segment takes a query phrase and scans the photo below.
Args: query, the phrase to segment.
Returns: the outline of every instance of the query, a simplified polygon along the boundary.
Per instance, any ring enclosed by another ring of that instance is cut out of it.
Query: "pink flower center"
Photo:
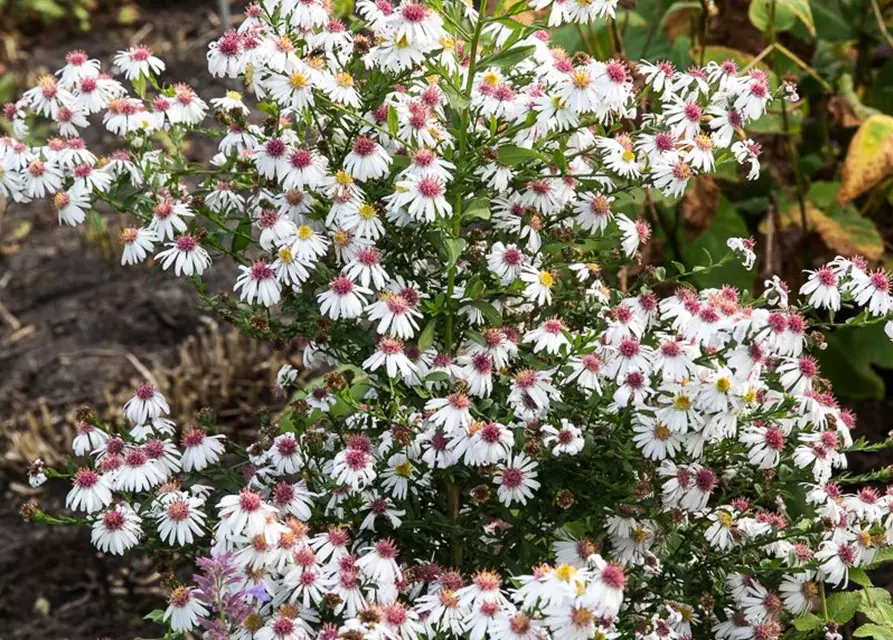
[[[502,485],[510,489],[515,489],[519,487],[523,484],[524,477],[523,473],[519,468],[509,467],[504,469],[502,475]]]
[[[693,103],[689,103],[684,106],[683,112],[685,117],[691,122],[700,122],[702,115],[702,110],[700,106]]]
[[[266,143],[265,150],[267,155],[273,158],[278,158],[284,155],[286,148],[285,142],[278,138],[274,138]]]
[[[93,471],[86,469],[81,469],[76,473],[74,480],[74,485],[79,488],[88,489],[96,485],[100,481],[100,476]]]
[[[257,281],[261,281],[274,278],[274,272],[272,268],[262,261],[253,262],[250,272],[251,278]]]
[[[376,143],[368,137],[362,136],[356,139],[353,146],[353,152],[358,155],[364,157],[372,155],[376,148]]]
[[[330,288],[332,292],[339,296],[345,296],[351,294],[354,289],[354,285],[351,280],[344,276],[338,276],[332,280],[330,284]]]
[[[625,587],[626,581],[626,577],[621,567],[614,564],[609,564],[602,569],[601,576],[602,582],[613,589],[621,590]]]
[[[150,50],[145,47],[141,46],[136,48],[131,52],[130,56],[133,61],[141,62],[148,60],[151,55]]]
[[[443,194],[443,186],[437,178],[428,176],[418,181],[418,192],[424,197],[433,199],[439,197]]]
[[[126,522],[125,515],[116,510],[110,511],[103,514],[103,525],[106,530],[111,531],[116,531],[122,529]]]
[[[239,500],[239,505],[241,510],[247,512],[253,512],[257,511],[261,508],[262,502],[261,497],[256,493],[249,490],[244,490],[240,493]]]
[[[196,249],[197,245],[195,238],[189,235],[182,235],[176,239],[175,244],[176,249],[182,252],[191,252]]]
[[[177,522],[181,522],[186,520],[190,517],[191,507],[186,501],[176,501],[171,503],[167,507],[167,515],[169,519]]]
[[[404,19],[408,22],[413,22],[415,23],[423,21],[427,15],[427,10],[423,5],[414,3],[408,3],[402,7],[401,12]]]

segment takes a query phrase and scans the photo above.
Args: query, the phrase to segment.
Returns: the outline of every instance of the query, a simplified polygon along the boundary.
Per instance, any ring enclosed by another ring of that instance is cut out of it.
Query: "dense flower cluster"
[[[114,434],[85,419],[72,448],[83,467],[72,475],[67,507],[86,515],[98,550],[119,554],[142,543],[181,547],[198,561],[195,582],[174,588],[164,617],[175,633],[201,628],[206,637],[265,640],[466,638],[502,640],[613,638],[777,639],[797,616],[817,609],[827,584],[845,586],[849,570],[872,562],[879,548],[893,542],[893,496],[869,488],[846,494],[831,477],[844,466],[856,417],[838,406],[810,353],[822,340],[810,331],[825,311],[877,323],[893,311],[888,276],[857,259],[838,259],[810,275],[800,303],[775,279],[758,299],[729,287],[699,291],[645,270],[626,282],[652,229],[635,215],[646,198],[678,197],[694,177],[735,161],[757,178],[759,149],[742,128],[763,115],[776,90],[760,69],[739,70],[732,61],[677,71],[671,64],[592,59],[550,47],[548,32],[503,15],[488,17],[462,2],[358,1],[363,28],[349,32],[321,0],[269,0],[250,7],[241,25],[210,45],[207,62],[212,76],[243,79],[254,100],[231,91],[206,103],[188,85],[159,85],[164,63],[143,46],[120,52],[113,62],[134,93],[81,51],[5,111],[17,136],[0,142],[0,193],[19,201],[51,197],[61,224],[80,225],[99,201],[131,216],[121,235],[122,263],[154,262],[180,276],[199,277],[219,255],[239,265],[234,293],[207,299],[210,306],[249,333],[281,341],[305,337],[304,363],[328,372],[300,389],[295,369],[283,368],[278,383],[295,398],[289,409],[245,451],[227,450],[211,419],[177,429],[163,395],[147,384],[123,408],[131,429]],[[552,25],[613,17],[616,1],[534,3]],[[99,115],[106,130],[124,139],[122,151],[98,159],[77,135]],[[187,162],[183,144],[191,135],[220,139],[210,168]],[[54,122],[60,136],[35,145],[27,135],[34,114]],[[733,238],[728,247],[752,266],[753,241]],[[211,105],[222,128],[206,128]],[[47,477],[40,464],[32,466],[35,483]]]

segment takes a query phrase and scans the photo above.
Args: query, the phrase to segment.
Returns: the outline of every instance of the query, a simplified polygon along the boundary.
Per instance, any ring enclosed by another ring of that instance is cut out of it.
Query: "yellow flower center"
[[[571,565],[567,564],[563,564],[556,569],[556,574],[559,579],[565,582],[570,582],[574,577],[576,573],[576,568]]]
[[[375,210],[373,206],[367,203],[365,203],[359,207],[358,211],[358,215],[362,218],[366,220],[372,220],[375,216]]]
[[[573,80],[574,86],[578,88],[586,88],[590,85],[591,81],[590,75],[586,72],[582,70],[574,71]]]
[[[541,271],[539,275],[539,280],[540,284],[548,288],[552,287],[554,283],[554,279],[551,273],[547,271]]]
[[[237,91],[231,90],[226,92],[226,97],[232,100],[241,100],[242,98],[242,94]]]
[[[631,162],[635,159],[635,155],[633,151],[629,150],[625,150],[622,155],[622,157],[623,161],[627,162]]]
[[[691,399],[683,394],[678,394],[673,400],[673,407],[678,411],[687,411],[691,409],[692,404]]]
[[[355,82],[352,77],[349,73],[341,72],[335,75],[335,81],[337,85],[342,88],[351,88]]]
[[[409,477],[413,470],[413,465],[407,460],[395,466],[395,473],[400,476],[405,477]]]
[[[308,84],[308,79],[306,75],[299,71],[297,71],[290,75],[289,79],[289,83],[291,87],[297,90],[303,90]]]
[[[725,377],[721,377],[716,381],[715,385],[717,390],[725,394],[731,387],[731,383],[729,379]]]
[[[301,225],[298,229],[297,235],[299,239],[303,240],[307,240],[311,238],[314,233],[312,228],[307,225]]]
[[[278,252],[279,258],[286,264],[291,264],[294,258],[292,251],[287,247],[281,247]]]

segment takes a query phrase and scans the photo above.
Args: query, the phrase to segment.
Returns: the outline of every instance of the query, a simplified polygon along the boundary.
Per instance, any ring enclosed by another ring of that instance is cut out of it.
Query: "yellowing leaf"
[[[893,116],[878,114],[870,117],[864,121],[851,141],[843,167],[841,177],[841,187],[837,195],[838,201],[842,204],[848,203],[868,190],[888,175],[893,167]]]
[[[883,240],[872,221],[862,217],[851,207],[833,208],[827,214],[810,202],[806,202],[806,219],[808,232],[818,234],[828,248],[844,256],[861,255],[872,261],[880,260],[885,252]],[[793,226],[802,227],[799,206],[796,202],[790,202],[779,212],[778,223],[779,231]],[[764,235],[767,231],[767,221],[763,220],[758,228]]]
[[[678,36],[689,34],[692,30],[692,25],[697,23],[695,21],[700,19],[700,15],[703,11],[703,7],[699,1],[688,1],[677,3],[670,7],[662,20],[662,26],[669,40],[674,41]]]

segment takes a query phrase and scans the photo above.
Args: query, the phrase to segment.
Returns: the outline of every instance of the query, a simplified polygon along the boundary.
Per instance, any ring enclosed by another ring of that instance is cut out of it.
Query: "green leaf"
[[[893,628],[893,605],[885,603],[877,603],[873,606],[865,606],[859,610],[866,615],[871,622],[884,625]]]
[[[443,242],[447,252],[448,262],[448,267],[453,267],[458,261],[467,245],[467,243],[464,239],[458,238],[448,238]]]
[[[858,591],[833,593],[827,600],[828,617],[838,624],[843,624],[852,619],[858,609],[862,599],[862,593]]]
[[[800,631],[809,631],[823,627],[823,620],[814,614],[810,613],[807,613],[793,620],[793,623],[795,628]]]
[[[160,624],[163,623],[164,610],[159,609],[155,609],[149,613],[144,616],[144,619]]]
[[[727,240],[732,237],[747,237],[750,233],[744,220],[728,200],[721,198],[709,227],[692,242],[684,243],[681,248],[682,257],[687,265],[702,266],[705,259],[704,254],[705,250],[712,256],[722,256],[728,253]],[[745,289],[753,289],[754,273],[746,269],[740,261],[734,260],[721,266],[708,269],[701,269],[691,276],[691,280],[701,287],[711,287],[729,284]]]
[[[526,161],[535,159],[545,162],[549,161],[548,157],[538,151],[514,145],[505,145],[497,148],[497,156],[500,163],[509,166],[514,166]]]
[[[489,198],[485,197],[479,197],[471,201],[463,211],[463,216],[467,218],[477,218],[483,220],[489,220],[491,215]]]
[[[393,106],[389,106],[387,119],[388,129],[391,135],[392,136],[396,136],[399,128],[399,117],[397,111]]]
[[[848,575],[850,580],[851,581],[863,587],[870,587],[874,585],[867,573],[862,569],[858,567],[854,567],[849,569]]]
[[[249,245],[251,241],[251,223],[250,218],[246,217],[241,219],[233,236],[231,247],[232,253],[239,253],[245,250]]]
[[[502,68],[513,67],[526,59],[535,51],[535,47],[531,45],[516,47],[505,49],[482,59],[479,64],[479,68],[484,68],[492,66],[496,66]]]
[[[774,0],[752,0],[749,7],[748,16],[752,24],[758,29],[764,33],[768,31],[771,18],[771,14]],[[790,30],[794,25],[798,17],[788,4],[782,0],[775,1],[775,14],[774,27],[777,32]]]
[[[490,326],[501,326],[502,322],[502,315],[491,303],[483,301],[472,301],[470,304],[481,311]]]
[[[470,102],[468,98],[457,90],[450,82],[445,82],[438,86],[440,86],[446,96],[448,104],[451,106],[454,111],[461,111],[468,108]]]
[[[823,375],[830,379],[838,395],[854,400],[881,399],[884,394],[884,381],[872,368],[873,339],[869,333],[857,327],[837,329],[826,337],[826,349],[816,353]]]
[[[873,638],[876,640],[893,640],[893,626],[881,626],[880,624],[866,623],[853,632],[853,637],[864,638]]]
[[[434,382],[445,381],[449,380],[450,376],[449,372],[443,371],[435,371],[430,373],[425,377],[425,381]]]
[[[433,345],[436,326],[436,318],[432,318],[425,327],[419,337],[417,344],[419,351],[423,352]]]

